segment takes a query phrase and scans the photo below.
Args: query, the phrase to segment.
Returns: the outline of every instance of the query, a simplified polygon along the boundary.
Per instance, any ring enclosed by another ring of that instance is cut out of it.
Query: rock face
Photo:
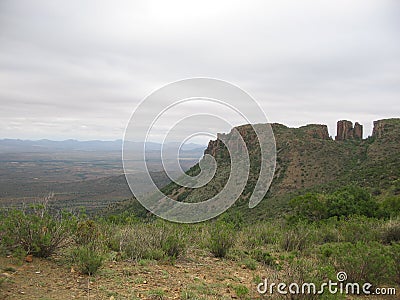
[[[315,124],[308,124],[310,125],[303,126],[296,130],[302,132],[303,132],[307,135],[312,138],[322,139],[325,140],[329,140],[330,138],[327,125]]]
[[[230,133],[226,134],[222,133],[217,133],[217,140],[211,140],[208,145],[207,149],[205,150],[204,154],[209,154],[215,157],[218,152],[220,148],[224,146],[223,140],[228,143],[230,148],[235,151],[241,152],[245,151],[246,145],[240,142],[236,139],[231,139],[233,128]],[[255,140],[256,137],[251,125],[243,125],[235,128],[242,137],[246,137],[251,140]]]
[[[352,122],[347,120],[342,120],[337,122],[337,136],[336,134],[335,140],[339,141],[350,140],[361,140],[362,138],[363,133],[363,129],[362,125],[357,122],[355,123],[354,128]]]
[[[374,127],[373,128],[372,137],[379,138],[385,137],[395,134],[393,133],[398,133],[400,129],[400,119],[398,118],[393,118],[391,119],[384,119],[378,120],[373,122]]]

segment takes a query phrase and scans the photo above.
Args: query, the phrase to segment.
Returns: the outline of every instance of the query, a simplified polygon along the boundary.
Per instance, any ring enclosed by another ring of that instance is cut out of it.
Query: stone
[[[346,120],[341,120],[337,122],[337,134],[335,138],[336,141],[355,140],[362,140],[363,132],[363,126],[357,122],[355,124],[353,128],[353,122]]]
[[[31,263],[33,262],[33,255],[27,255],[25,259],[26,262]]]

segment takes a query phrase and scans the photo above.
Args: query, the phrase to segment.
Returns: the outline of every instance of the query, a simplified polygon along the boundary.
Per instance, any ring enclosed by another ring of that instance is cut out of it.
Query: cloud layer
[[[368,136],[374,119],[400,116],[400,72],[400,4],[397,0],[279,1],[43,1],[22,1],[2,0],[0,4],[0,138],[40,138],[121,139],[132,111],[142,99],[154,90],[170,82],[189,77],[211,77],[229,81],[250,93],[262,106],[271,122],[278,122],[293,126],[309,123],[327,123],[333,136],[336,120],[348,119],[362,123]],[[182,112],[182,116],[188,113],[186,107]]]

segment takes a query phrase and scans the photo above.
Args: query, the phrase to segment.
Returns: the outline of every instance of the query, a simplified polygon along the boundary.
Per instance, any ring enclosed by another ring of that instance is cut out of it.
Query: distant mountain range
[[[72,139],[61,141],[55,141],[46,139],[36,140],[6,139],[0,139],[0,153],[41,152],[68,151],[121,151],[123,140],[107,141],[96,140],[84,141],[80,141]],[[206,146],[192,143],[187,143],[182,146],[182,151],[191,151],[205,148]],[[146,142],[146,150],[151,151],[160,151],[162,144],[153,142]],[[133,145],[132,149],[143,147],[144,143],[142,142],[128,142]],[[166,149],[175,147],[180,143],[167,143],[163,145]]]

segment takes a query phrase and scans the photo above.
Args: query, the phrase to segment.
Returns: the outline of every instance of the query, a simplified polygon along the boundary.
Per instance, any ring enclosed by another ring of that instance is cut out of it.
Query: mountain
[[[107,141],[98,140],[82,141],[71,139],[61,141],[57,141],[45,139],[37,140],[6,139],[5,139],[1,139],[0,142],[0,154],[7,153],[48,152],[73,151],[121,151],[123,140]],[[191,143],[187,143],[182,146],[182,151],[197,151],[205,147],[202,145]],[[150,142],[146,142],[146,151],[161,151],[162,143]],[[133,145],[131,149],[136,149],[143,148],[144,144],[143,142],[134,142],[128,141]],[[176,147],[177,143],[171,142],[163,145],[164,148],[171,149]]]
[[[276,123],[271,125],[275,136],[277,155],[277,163],[273,181],[267,194],[258,206],[253,209],[248,209],[248,201],[257,180],[259,171],[260,150],[254,130],[251,125],[244,125],[236,128],[240,133],[245,141],[250,158],[250,175],[246,186],[241,196],[228,211],[240,210],[244,217],[255,219],[263,219],[278,213],[286,213],[288,200],[295,196],[309,191],[330,192],[342,186],[352,184],[360,186],[377,195],[388,193],[400,193],[400,186],[399,182],[400,174],[400,119],[385,119],[375,121],[372,135],[366,139],[362,139],[362,125],[356,123],[354,127],[350,121],[342,120],[337,123],[337,136],[333,140],[329,135],[326,125],[314,124],[303,126],[299,128],[292,128]],[[217,140],[209,142],[205,153],[214,156],[218,166],[215,176],[209,183],[202,187],[194,189],[187,188],[171,183],[163,188],[163,192],[175,200],[187,202],[198,202],[207,200],[218,193],[224,186],[229,176],[230,166],[230,159],[228,151],[221,141]],[[186,172],[192,176],[196,175],[201,171],[198,163]],[[124,205],[129,207],[129,202]]]

